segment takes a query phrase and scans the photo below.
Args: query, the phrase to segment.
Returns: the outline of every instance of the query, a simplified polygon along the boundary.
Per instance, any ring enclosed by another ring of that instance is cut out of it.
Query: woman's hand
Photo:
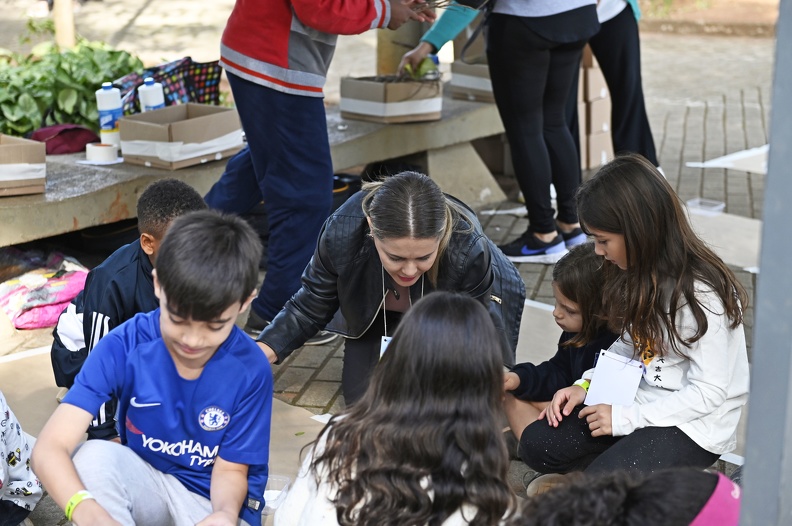
[[[256,343],[261,349],[271,364],[275,364],[278,360],[277,355],[272,348],[260,341],[256,341]]]
[[[586,392],[581,386],[572,386],[557,391],[548,407],[540,413],[538,419],[546,418],[550,426],[557,427],[564,416],[569,416],[574,408],[584,402],[586,396]]]
[[[612,406],[607,404],[599,404],[586,407],[580,411],[579,418],[585,418],[588,424],[592,437],[605,436],[612,436]]]
[[[504,375],[504,391],[512,391],[518,388],[520,384],[520,378],[516,373],[512,372],[506,372]]]
[[[432,22],[436,19],[436,15],[429,7],[425,5],[425,0],[390,0],[391,8],[391,18],[387,27],[393,30],[397,29],[406,22],[411,19],[421,22]]]
[[[400,62],[398,69],[398,74],[403,76],[406,72],[405,66],[409,65],[412,71],[417,71],[420,64],[433,50],[433,46],[425,41],[421,41],[416,47],[404,54]]]

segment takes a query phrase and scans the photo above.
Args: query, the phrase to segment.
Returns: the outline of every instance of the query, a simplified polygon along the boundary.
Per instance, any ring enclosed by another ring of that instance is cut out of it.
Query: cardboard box
[[[41,142],[0,134],[0,196],[8,196],[43,193],[45,189],[46,177],[46,145]]]
[[[470,64],[459,61],[457,61],[451,64],[451,68],[452,76],[448,86],[452,93],[453,98],[458,99],[479,101],[482,102],[494,102],[488,65],[486,63]]]
[[[439,80],[433,81],[415,81],[399,79],[395,77],[369,77],[355,78],[347,77],[341,79],[340,94],[340,104],[341,116],[344,118],[384,123],[399,123],[432,121],[441,119],[442,101],[442,86]]]
[[[601,70],[597,68],[587,68],[584,70],[586,74],[585,77],[585,100],[588,101],[609,97],[609,94],[606,82]]]
[[[585,70],[581,67],[578,73],[577,94],[577,102],[584,102],[585,88]]]
[[[486,52],[486,44],[483,30],[480,31],[465,51],[464,61],[467,63],[487,63]],[[472,22],[461,31],[453,41],[454,61],[462,61],[462,51],[465,47],[472,36],[476,28],[482,23],[483,15],[479,14]]]
[[[596,59],[590,46],[587,44],[583,49],[581,63],[582,68],[598,68],[600,67]]]
[[[591,101],[587,103],[587,125],[586,129],[588,134],[606,132],[610,132],[611,118],[611,110],[612,106],[611,101],[609,97]]]
[[[236,109],[217,106],[190,103],[181,105],[169,106],[161,109],[124,117],[119,121],[122,156],[127,163],[172,170],[229,157],[239,151],[243,146],[240,120]]]
[[[597,133],[588,136],[588,169],[596,169],[613,159],[614,155],[612,141],[610,133]]]

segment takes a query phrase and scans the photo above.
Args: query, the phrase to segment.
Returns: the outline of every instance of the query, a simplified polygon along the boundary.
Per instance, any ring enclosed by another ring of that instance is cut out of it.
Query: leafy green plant
[[[132,72],[142,72],[143,64],[138,58],[124,51],[114,50],[104,43],[80,39],[74,49],[62,50],[49,41],[35,46],[30,54],[22,55],[0,50],[0,133],[22,136],[42,126],[60,123],[74,123],[98,130],[98,112],[94,93],[106,81],[110,81]]]

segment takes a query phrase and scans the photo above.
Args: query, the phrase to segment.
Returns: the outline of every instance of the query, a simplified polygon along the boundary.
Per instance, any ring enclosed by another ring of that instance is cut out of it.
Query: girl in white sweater
[[[502,368],[501,341],[484,305],[468,296],[447,292],[434,292],[421,299],[405,314],[363,397],[345,412],[332,418],[306,458],[297,480],[275,515],[275,526],[357,525],[362,526],[474,525],[493,526],[513,507],[513,497],[506,483],[508,461],[501,430]]]
[[[609,350],[644,362],[644,371],[632,406],[598,404],[580,409],[592,371],[588,371],[577,384],[557,392],[544,416],[548,422],[540,421],[530,426],[532,447],[522,455],[531,467],[543,473],[564,473],[578,470],[597,471],[630,470],[647,473],[663,468],[682,466],[706,468],[735,447],[737,423],[748,392],[749,375],[742,311],[747,302],[746,292],[727,265],[692,231],[686,213],[670,185],[650,162],[638,155],[618,157],[581,186],[576,199],[582,226],[595,240],[597,253],[604,257],[606,314],[614,331],[623,335]]]

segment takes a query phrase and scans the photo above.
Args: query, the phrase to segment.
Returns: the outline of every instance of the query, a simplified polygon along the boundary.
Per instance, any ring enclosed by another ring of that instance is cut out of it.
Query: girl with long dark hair
[[[467,295],[438,291],[417,302],[404,317],[374,374],[364,396],[346,412],[334,417],[323,430],[304,463],[297,481],[275,516],[275,526],[330,524],[353,525],[497,525],[513,506],[513,497],[506,483],[508,460],[501,433],[502,364],[500,338],[485,307]]]

